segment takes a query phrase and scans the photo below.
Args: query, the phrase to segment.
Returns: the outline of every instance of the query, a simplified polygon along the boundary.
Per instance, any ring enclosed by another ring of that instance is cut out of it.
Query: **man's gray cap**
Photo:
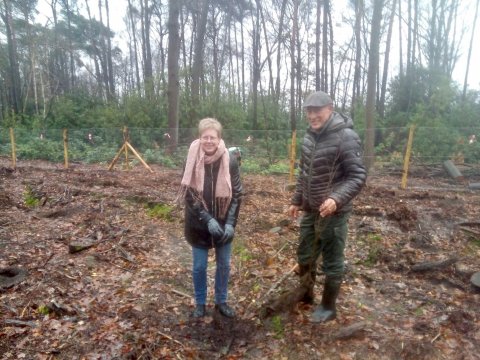
[[[334,103],[328,94],[322,91],[318,91],[309,95],[306,99],[303,105],[303,108],[312,107],[321,107]]]

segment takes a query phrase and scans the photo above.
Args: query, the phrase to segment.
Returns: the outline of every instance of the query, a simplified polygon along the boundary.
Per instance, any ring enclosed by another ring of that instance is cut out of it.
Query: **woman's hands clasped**
[[[208,222],[207,225],[209,233],[214,237],[212,238],[218,239],[222,238],[224,235],[224,231],[218,222],[215,218],[211,218]]]

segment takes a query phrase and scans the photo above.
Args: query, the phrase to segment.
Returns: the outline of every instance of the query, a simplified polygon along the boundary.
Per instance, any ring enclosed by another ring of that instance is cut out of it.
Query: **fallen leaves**
[[[477,263],[480,252],[465,230],[457,231],[452,224],[457,221],[444,208],[461,205],[473,219],[480,218],[479,197],[476,193],[464,198],[455,195],[391,190],[398,179],[386,175],[371,179],[370,184],[356,201],[346,249],[347,271],[339,300],[337,321],[313,326],[307,319],[314,306],[297,304],[281,313],[277,325],[259,319],[258,312],[268,295],[278,295],[298,286],[298,278],[294,273],[298,226],[285,216],[291,193],[285,190],[286,179],[280,176],[243,175],[246,192],[234,243],[229,299],[239,315],[235,322],[224,324],[215,317],[211,303],[208,308],[209,314],[203,321],[195,322],[188,317],[194,303],[191,276],[191,249],[182,236],[182,211],[174,211],[173,222],[149,218],[143,204],[174,201],[178,170],[162,169],[152,174],[140,170],[107,172],[100,167],[80,165],[73,171],[54,170],[48,162],[9,174],[5,181],[3,204],[9,211],[0,213],[0,233],[1,267],[16,266],[30,270],[24,281],[0,293],[0,351],[5,359],[28,358],[128,358],[215,358],[220,352],[225,359],[366,358],[432,358],[436,355],[473,357],[479,340],[479,295],[468,286],[470,276]],[[20,182],[38,178],[47,199],[40,212],[48,217],[33,215],[36,211],[20,207],[23,188]],[[447,264],[438,271],[411,272],[412,265],[445,260],[455,253],[462,257],[457,264]],[[70,241],[89,238],[94,246],[71,255],[67,248]],[[209,261],[209,300],[213,299],[214,256],[212,251]],[[323,278],[319,267],[316,286],[317,304],[321,297]],[[42,305],[49,310],[46,314],[38,310]]]

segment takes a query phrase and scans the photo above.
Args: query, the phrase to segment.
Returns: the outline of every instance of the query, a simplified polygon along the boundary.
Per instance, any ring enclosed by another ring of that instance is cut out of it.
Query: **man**
[[[300,224],[300,236],[297,254],[301,284],[308,290],[302,301],[313,304],[313,288],[315,280],[317,259],[322,255],[322,269],[326,277],[321,304],[316,309],[310,317],[311,322],[326,322],[336,318],[336,300],[339,293],[344,271],[344,251],[347,234],[347,222],[352,210],[352,199],[358,195],[366,180],[366,171],[361,158],[361,141],[352,128],[353,124],[352,119],[333,111],[333,100],[325,92],[319,91],[308,96],[303,105],[309,125],[303,140],[302,151],[296,188],[288,211],[290,216],[296,218],[300,210],[305,211]]]

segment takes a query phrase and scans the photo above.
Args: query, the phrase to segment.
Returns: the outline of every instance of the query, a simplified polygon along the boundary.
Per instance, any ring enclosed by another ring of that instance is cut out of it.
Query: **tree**
[[[252,19],[252,85],[252,108],[251,125],[253,129],[258,129],[258,87],[259,87],[261,71],[260,67],[261,39],[260,32],[261,34],[260,23],[260,9],[257,5],[256,8],[255,15]]]
[[[355,18],[354,28],[355,46],[355,62],[353,82],[352,89],[352,113],[354,113],[354,109],[356,105],[357,97],[359,97],[361,93],[361,81],[362,45],[362,21],[364,11],[363,6],[363,0],[354,0]]]
[[[132,0],[128,0],[128,15],[130,22],[130,29],[129,34],[131,37],[132,41],[129,42],[129,51],[130,55],[131,65],[134,69],[135,79],[135,88],[140,96],[141,92],[140,72],[138,56],[138,50],[136,22],[136,15],[138,14],[138,10],[132,6]]]
[[[105,0],[105,8],[107,20],[106,31],[107,29],[107,34],[106,38],[107,42],[107,50],[106,54],[108,71],[108,84],[110,99],[113,99],[115,96],[115,85],[113,69],[112,48],[111,38],[110,34],[111,32],[110,23],[109,0]]]
[[[462,97],[462,98],[464,102],[466,98],[468,79],[469,71],[472,52],[473,46],[474,37],[477,20],[479,6],[480,0],[477,0],[476,3],[475,9],[475,13],[472,27],[470,40],[470,44],[468,52],[467,63],[463,88]]]
[[[366,117],[365,153],[365,164],[368,170],[373,166],[375,160],[374,155],[375,133],[375,102],[379,62],[379,48],[382,13],[384,3],[383,0],[373,0],[373,6],[372,23],[371,27],[370,48],[367,79]]]
[[[389,59],[391,47],[391,41],[392,37],[396,6],[397,0],[393,0],[392,6],[390,10],[390,16],[388,26],[387,38],[385,47],[384,64],[383,69],[383,73],[380,90],[380,96],[379,100],[378,109],[379,114],[383,119],[385,111],[385,102],[387,89],[388,75],[389,63]]]
[[[9,95],[8,110],[11,110],[14,114],[18,114],[21,108],[21,101],[22,97],[21,86],[17,49],[17,41],[15,35],[15,31],[12,12],[13,12],[13,4],[11,1],[3,0],[3,11],[0,15],[5,25],[8,49],[9,83]]]
[[[179,14],[181,5],[179,0],[169,0],[169,10],[168,29],[169,33],[168,50],[168,88],[167,92],[168,100],[168,125],[170,133],[170,143],[169,145],[170,151],[174,151],[178,143],[179,109],[179,61],[180,47],[179,24]]]
[[[143,78],[145,89],[145,94],[148,99],[152,99],[154,94],[153,68],[150,36],[151,28],[151,19],[152,13],[151,8],[149,5],[149,0],[140,0],[140,9],[141,31],[142,47],[143,69]]]
[[[210,0],[202,0],[197,2],[200,16],[195,18],[197,18],[195,37],[193,59],[191,75],[192,76],[191,87],[191,122],[198,118],[197,113],[200,102],[200,82],[204,69],[204,57],[205,41],[207,26],[208,15],[210,4]]]

